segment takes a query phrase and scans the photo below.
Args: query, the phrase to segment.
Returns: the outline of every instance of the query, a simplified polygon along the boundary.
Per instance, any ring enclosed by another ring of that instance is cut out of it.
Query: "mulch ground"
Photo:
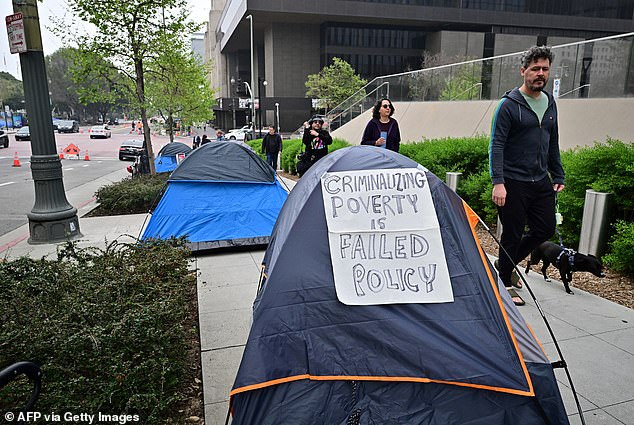
[[[575,272],[572,280],[571,287],[574,291],[575,287],[621,305],[634,309],[634,278],[623,275],[608,269],[603,269],[606,275],[603,279],[586,272]],[[479,225],[476,232],[483,248],[489,254],[497,257],[498,253],[498,246],[494,239]],[[550,278],[561,281],[558,270],[552,266],[546,271]],[[295,181],[300,180],[298,176],[278,171],[278,175]],[[539,273],[538,266],[533,266],[534,272]],[[525,268],[526,263],[523,261],[521,269]]]

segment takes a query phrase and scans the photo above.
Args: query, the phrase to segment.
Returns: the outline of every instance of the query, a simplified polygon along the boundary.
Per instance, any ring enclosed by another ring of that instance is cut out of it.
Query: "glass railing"
[[[389,97],[393,102],[452,101],[487,100],[499,99],[507,91],[523,83],[519,71],[523,51],[484,59],[477,59],[375,78],[346,100],[327,112],[333,131],[373,107],[380,98]],[[551,47],[554,57],[546,90],[560,97],[571,98],[617,98],[634,96],[634,32],[616,36],[560,45]]]

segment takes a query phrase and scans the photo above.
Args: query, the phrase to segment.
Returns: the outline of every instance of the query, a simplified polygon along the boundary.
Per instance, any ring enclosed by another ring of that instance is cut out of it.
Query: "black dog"
[[[558,268],[564,286],[567,293],[573,294],[569,286],[574,272],[578,271],[589,272],[598,277],[605,277],[600,260],[593,256],[581,254],[571,249],[565,249],[555,243],[549,242],[544,242],[535,249],[531,254],[526,266],[525,274],[529,272],[531,265],[538,264],[541,259],[542,265],[541,270],[545,280],[550,281],[546,274],[546,269],[552,264]]]

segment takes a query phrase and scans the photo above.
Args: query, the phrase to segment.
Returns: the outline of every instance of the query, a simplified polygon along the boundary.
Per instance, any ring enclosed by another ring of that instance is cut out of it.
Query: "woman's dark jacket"
[[[553,184],[564,184],[564,171],[561,163],[558,139],[558,121],[556,104],[553,97],[549,93],[544,92],[548,97],[548,106],[541,121],[523,97],[517,87],[505,94],[499,103],[493,117],[490,144],[490,173],[493,184],[505,183],[505,178],[525,182],[534,182],[542,180],[550,173]]]
[[[332,138],[327,130],[318,130],[319,136],[314,136],[310,134],[311,128],[304,128],[304,132],[302,141],[305,146],[306,152],[308,152],[312,162],[315,162],[328,154],[328,145],[332,145]]]
[[[362,145],[375,145],[376,142],[380,137],[381,128],[379,119],[373,117],[367,124],[361,142]],[[390,118],[390,121],[387,133],[386,148],[395,152],[399,152],[401,138],[398,123],[394,118]]]

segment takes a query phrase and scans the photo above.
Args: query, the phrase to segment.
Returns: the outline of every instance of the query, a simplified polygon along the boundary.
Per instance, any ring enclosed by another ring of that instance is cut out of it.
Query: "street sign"
[[[25,34],[23,14],[19,12],[5,17],[11,54],[27,52],[27,48]]]

